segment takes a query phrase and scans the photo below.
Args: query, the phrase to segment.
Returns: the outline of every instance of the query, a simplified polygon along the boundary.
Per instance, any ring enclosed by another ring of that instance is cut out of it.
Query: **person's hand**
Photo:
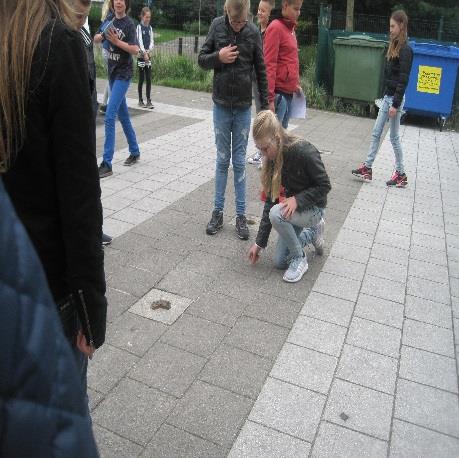
[[[120,41],[117,33],[115,29],[111,28],[110,28],[105,32],[105,36],[107,40],[111,42],[114,46],[117,46]]]
[[[228,45],[228,46],[221,48],[219,52],[219,59],[222,63],[227,64],[233,63],[239,55],[239,51],[237,51],[237,46],[235,45]]]
[[[248,251],[248,257],[251,264],[255,264],[259,259],[259,254],[262,248],[255,244],[253,244]]]
[[[97,44],[102,42],[104,37],[103,36],[101,33],[96,33],[94,36],[94,42]]]
[[[274,101],[270,102],[269,103],[269,110],[273,112],[274,114],[275,112],[275,108]]]
[[[282,208],[283,206],[282,214],[285,219],[289,219],[297,209],[297,203],[296,199],[294,196],[287,198],[281,203],[280,204]]]
[[[85,355],[91,359],[95,351],[94,347],[88,344],[85,336],[81,329],[78,332],[76,339],[76,345],[79,350]]]
[[[397,108],[393,107],[390,107],[389,112],[389,117],[392,118],[396,116],[397,112]]]
[[[146,52],[145,51],[144,56],[145,61],[147,61],[147,63],[150,59],[149,54],[150,53]]]

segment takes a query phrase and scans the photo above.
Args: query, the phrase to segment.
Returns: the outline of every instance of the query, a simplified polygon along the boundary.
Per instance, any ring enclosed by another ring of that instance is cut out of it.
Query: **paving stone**
[[[94,411],[93,418],[95,422],[113,431],[138,443],[145,444],[154,432],[164,420],[168,413],[172,408],[175,402],[174,398],[163,394],[133,380],[127,379],[123,379]]]
[[[328,400],[324,415],[324,419],[328,420],[335,423],[373,436],[385,440],[389,439],[393,401],[393,396],[376,391],[341,380],[335,379]],[[345,415],[346,420],[343,419],[343,412]]]
[[[125,233],[134,227],[134,224],[121,221],[113,218],[108,217],[104,218],[103,225],[103,232],[110,235],[111,237],[115,238]]]
[[[393,233],[383,232],[378,231],[375,237],[374,242],[376,243],[390,246],[405,250],[408,250],[410,247],[410,237],[405,236]]]
[[[153,344],[165,332],[167,328],[164,324],[152,321],[131,313],[126,312],[108,327],[107,332],[106,341],[112,345],[121,349],[126,350],[141,357]]]
[[[399,351],[401,335],[400,330],[393,327],[387,326],[360,318],[353,317],[347,338],[347,343],[353,345],[388,356],[395,358],[399,358]]]
[[[391,221],[397,223],[408,224],[406,225],[412,224],[413,219],[412,216],[411,212],[397,212],[393,210],[388,209],[384,209],[381,215],[381,219],[385,220],[386,221]]]
[[[408,319],[404,322],[403,339],[403,344],[453,358],[454,356],[454,346],[452,330],[447,329]]]
[[[88,365],[88,386],[93,389],[101,393],[106,394],[121,380],[130,369],[140,358],[126,351],[114,347],[108,344],[106,344],[96,351],[93,358]]]
[[[139,445],[119,436],[96,424],[93,424],[93,430],[99,453],[102,458],[110,458],[116,456],[122,458],[133,458],[138,456],[142,451],[142,447]]]
[[[367,234],[364,232],[360,232],[355,230],[342,228],[337,237],[337,242],[350,244],[355,245],[362,247],[371,248],[373,242],[374,236],[371,234]]]
[[[444,227],[421,222],[415,222],[412,226],[413,233],[427,235],[431,237],[435,237],[445,239],[445,234]]]
[[[226,454],[224,449],[208,441],[177,428],[167,424],[163,424],[146,448],[141,458],[168,458],[172,457],[191,458],[223,458]]]
[[[199,376],[200,379],[210,384],[216,385],[220,387],[236,393],[256,399],[272,366],[272,362],[254,354],[226,345],[221,345],[211,357]]]
[[[108,306],[107,309],[107,322],[110,323],[115,320],[118,316],[122,315],[133,303],[137,301],[137,297],[131,295],[127,293],[108,287],[106,294]]]
[[[211,355],[228,332],[229,328],[200,318],[185,314],[180,317],[174,325],[162,336],[161,341],[201,356],[207,357]]]
[[[452,305],[453,315],[455,318],[459,318],[459,298],[452,297]]]
[[[208,285],[212,282],[212,278],[189,271],[184,269],[176,268],[165,275],[163,279],[158,284],[158,288],[176,294],[193,299],[198,298],[206,289]]]
[[[359,296],[355,309],[354,315],[356,316],[390,326],[396,327],[402,329],[404,314],[404,309],[403,305],[398,303],[371,296],[361,293]]]
[[[405,297],[405,285],[401,283],[373,276],[367,273],[364,278],[361,289],[361,293],[400,303],[403,304]]]
[[[366,214],[356,218],[352,217],[349,213],[344,223],[343,227],[350,230],[354,230],[366,233],[366,234],[373,235],[373,237],[376,232],[378,227],[378,221],[376,218],[369,221],[365,219]]]
[[[440,283],[448,284],[448,270],[446,266],[440,266],[431,263],[418,260],[410,260],[409,269],[408,273],[411,276],[423,278],[428,280]]]
[[[402,283],[406,283],[406,279],[407,271],[406,266],[392,262],[371,257],[367,266],[366,273],[370,275]]]
[[[279,431],[307,441],[312,441],[319,423],[321,414],[326,397],[281,381],[270,378],[268,378],[250,414],[249,419]]]
[[[288,342],[313,350],[317,350],[333,356],[339,356],[340,354],[346,333],[346,327],[339,326],[313,318],[304,316],[300,316],[297,320],[288,337]]]
[[[395,415],[397,419],[404,420],[430,429],[457,437],[459,437],[459,413],[458,396],[438,389],[418,384],[407,380],[399,379],[397,386],[397,393],[395,405]]]
[[[450,260],[448,261],[449,273],[451,277],[459,278],[459,262],[455,262],[455,261]]]
[[[107,282],[108,286],[113,288],[130,294],[137,297],[141,297],[154,287],[156,282],[156,279],[152,277],[151,273],[143,270],[128,266],[121,266],[117,272],[113,273]]]
[[[362,247],[356,250],[354,245],[349,244],[336,241],[331,249],[330,256],[341,258],[356,262],[365,263],[368,261],[370,254],[370,248]]]
[[[352,302],[319,293],[313,291],[309,294],[305,304],[300,312],[300,315],[304,315],[316,318],[343,326],[348,326],[354,309],[354,303]]]
[[[396,458],[406,458],[431,457],[454,458],[459,456],[459,440],[418,426],[395,419],[393,427],[390,456]]]
[[[88,401],[88,405],[91,412],[104,398],[104,395],[101,393],[90,388],[87,388]]]
[[[317,279],[313,287],[313,291],[314,291],[332,296],[351,301],[355,301],[357,298],[361,283],[362,282],[322,272]]]
[[[145,221],[149,219],[153,216],[153,213],[142,210],[130,206],[123,209],[112,214],[110,217],[118,220],[136,225]]]
[[[322,271],[332,274],[336,275],[350,278],[354,280],[361,281],[363,278],[365,271],[365,265],[360,263],[330,256],[329,256],[322,269]]]
[[[456,371],[456,362],[454,359],[409,347],[402,346],[399,376],[416,382],[456,393],[458,392],[458,383]]]
[[[177,406],[168,418],[168,423],[190,432],[221,446],[230,447],[235,439],[239,430],[250,411],[253,401],[245,397],[230,392],[223,389],[200,381],[196,381],[182,399],[178,401]]]
[[[416,297],[408,295],[406,296],[405,311],[405,316],[412,319],[434,325],[451,329],[451,310],[449,306],[439,303]]]
[[[450,246],[447,246],[448,261],[452,261],[459,262],[459,248]]]
[[[227,458],[245,458],[249,457],[256,458],[300,458],[308,456],[311,447],[310,443],[298,439],[250,421],[246,422]]]
[[[274,359],[277,355],[283,344],[288,334],[288,330],[282,327],[255,319],[249,317],[243,316],[237,322],[229,334],[225,339],[225,343],[233,346],[256,354],[265,358]]]
[[[387,443],[385,442],[333,424],[322,422],[312,452],[311,457],[344,458],[366,457],[379,458],[385,458],[387,455]]]
[[[445,247],[445,242],[444,238],[434,237],[425,234],[421,234],[413,232],[412,237],[412,244],[421,246],[429,248],[435,250],[444,251]]]
[[[181,397],[193,382],[206,363],[206,359],[201,357],[165,344],[157,342],[135,366],[129,373],[130,377],[147,385],[177,397]]]
[[[407,266],[410,253],[410,251],[397,248],[386,245],[376,243],[372,246],[371,253],[371,258],[374,258],[384,260],[405,266]]]
[[[327,394],[332,380],[338,359],[309,349],[286,343],[281,351],[271,372],[271,377],[322,393]]]
[[[459,297],[459,278],[455,278],[451,277],[450,280],[451,295],[455,297]]]
[[[336,376],[351,382],[393,395],[395,391],[395,387],[397,374],[397,360],[392,358],[346,344],[344,347]]]
[[[411,237],[411,224],[406,224],[401,222],[397,222],[381,219],[378,226],[378,231],[381,233],[391,233],[406,237]]]
[[[416,259],[424,262],[427,258],[431,263],[442,266],[446,266],[448,261],[447,260],[446,254],[444,250],[437,250],[424,247],[423,246],[413,245],[410,250],[410,259]]]

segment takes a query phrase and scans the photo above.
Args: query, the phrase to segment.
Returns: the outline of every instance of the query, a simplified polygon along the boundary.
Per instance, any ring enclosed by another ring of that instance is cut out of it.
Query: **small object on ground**
[[[347,416],[343,411],[340,415],[340,417],[343,421],[347,421],[349,418],[348,414]]]
[[[150,305],[151,310],[162,309],[169,310],[171,309],[171,305],[170,301],[164,299],[160,299],[152,302],[151,307]]]

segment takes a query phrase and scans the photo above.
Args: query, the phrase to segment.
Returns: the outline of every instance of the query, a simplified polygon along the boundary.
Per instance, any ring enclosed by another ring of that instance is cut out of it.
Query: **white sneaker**
[[[303,257],[294,258],[290,261],[289,266],[283,276],[284,281],[292,283],[300,281],[303,275],[307,272],[308,268],[308,264],[306,255],[303,255]]]
[[[248,162],[249,164],[260,165],[262,164],[262,155],[260,151],[258,149],[257,151],[253,156],[248,158]]]
[[[322,256],[324,251],[324,220],[322,217],[320,221],[317,225],[314,229],[315,229],[315,236],[312,242],[313,245],[315,249],[315,253],[320,256]]]

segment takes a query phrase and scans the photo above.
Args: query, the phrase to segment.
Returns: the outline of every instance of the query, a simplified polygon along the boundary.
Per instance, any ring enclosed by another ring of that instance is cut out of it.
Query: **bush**
[[[89,25],[92,36],[96,33],[100,26],[101,22],[102,7],[101,4],[92,3],[90,11],[88,18]]]
[[[297,40],[299,45],[305,45],[313,43],[313,32],[314,30],[312,21],[299,20],[296,29],[296,34]]]
[[[199,25],[199,21],[194,21],[192,22],[185,22],[183,25],[183,30],[191,35],[195,36],[199,35],[206,36],[209,30],[209,26],[208,24],[201,21],[200,27]]]

